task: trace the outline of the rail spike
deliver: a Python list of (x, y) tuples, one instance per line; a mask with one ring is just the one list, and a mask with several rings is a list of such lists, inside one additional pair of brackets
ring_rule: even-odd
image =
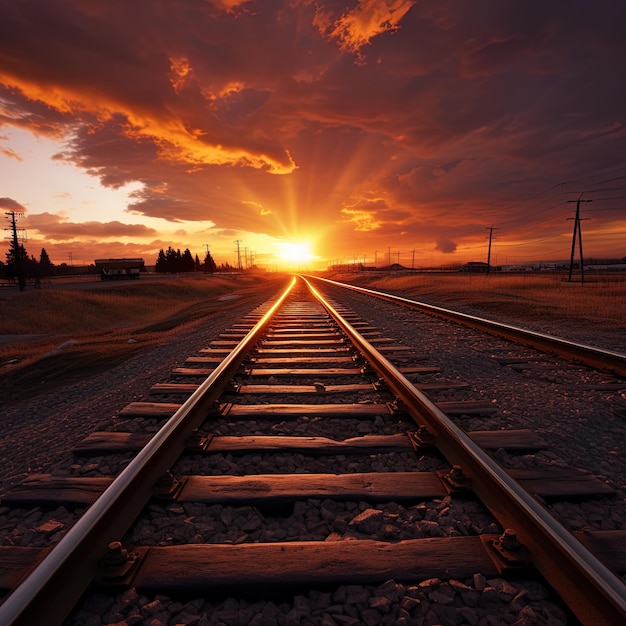
[(98, 563), (99, 570), (95, 580), (95, 584), (108, 586), (113, 585), (130, 586), (130, 582), (132, 575), (147, 552), (147, 548), (130, 551), (123, 547), (121, 541), (113, 541), (109, 543), (106, 554), (102, 557)]
[(444, 470), (438, 471), (437, 473), (442, 483), (448, 494), (462, 494), (471, 491), (471, 480), (464, 472), (460, 465), (453, 465), (452, 469), (448, 471)]
[(393, 401), (389, 403), (390, 408), (392, 415), (405, 414), (407, 410), (407, 406), (403, 399), (397, 396)]
[(488, 537), (480, 537), (486, 548), (489, 555), (500, 574), (506, 574), (515, 573), (528, 570), (532, 568), (532, 562), (529, 551), (518, 541), (516, 531), (508, 527), (498, 538)]

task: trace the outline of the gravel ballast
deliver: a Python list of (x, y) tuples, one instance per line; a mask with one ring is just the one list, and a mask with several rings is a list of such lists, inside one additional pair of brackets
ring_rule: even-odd
[[(619, 391), (575, 390), (582, 378), (598, 384), (612, 378), (607, 374), (563, 366), (555, 375), (554, 367), (539, 359), (530, 367), (515, 369), (501, 365), (497, 359), (523, 349), (467, 329), (439, 323), (433, 336), (431, 322), (405, 310), (353, 296), (349, 305), (374, 325), (442, 367), (448, 378), (471, 381), (471, 397), (485, 399), (498, 407), (498, 427), (529, 428), (538, 432), (552, 445), (550, 451), (530, 456), (494, 453), (506, 467), (533, 467), (537, 463), (577, 466), (598, 475), (618, 492), (618, 498), (588, 505), (586, 512), (562, 502), (552, 507), (559, 517), (570, 521), (570, 528), (625, 528), (626, 463), (616, 451), (624, 448), (623, 397)], [(567, 616), (541, 585), (527, 580), (511, 585), (509, 580), (477, 576), (464, 581), (433, 579), (410, 585), (391, 580), (381, 585), (351, 585), (287, 596), (283, 600), (234, 599), (180, 601), (165, 597), (145, 598), (130, 590), (112, 598), (89, 596), (68, 623), (95, 626), (130, 624), (312, 624), (326, 626), (368, 624), (489, 624), (566, 624)], [(106, 378), (85, 379), (65, 389), (26, 401), (5, 411), (0, 448), (0, 494), (32, 472), (88, 473), (102, 467), (95, 458), (82, 465), (73, 459), (70, 449), (93, 430), (126, 428), (133, 421), (116, 418), (116, 412), (131, 401), (154, 400), (148, 394), (150, 385), (167, 380), (170, 370), (210, 342), (238, 316), (231, 310), (228, 315), (213, 315), (209, 320), (184, 327), (166, 344), (151, 348), (107, 372)], [(310, 541), (374, 539), (383, 540), (498, 532), (491, 519), (476, 502), (453, 503), (443, 499), (411, 505), (348, 503), (314, 500), (299, 503), (291, 515), (282, 519), (267, 517), (253, 507), (183, 506), (166, 511), (154, 506), (131, 538), (141, 543), (164, 545), (189, 542), (214, 542), (289, 541), (291, 531)], [(212, 474), (295, 471), (364, 471), (357, 458), (324, 459), (298, 470), (300, 455), (273, 456), (253, 455), (242, 465), (230, 454), (220, 458), (187, 460), (176, 471)], [(30, 545), (43, 533), (52, 544), (62, 536), (64, 527), (79, 511), (33, 512), (17, 527), (14, 514), (0, 508), (0, 532), (15, 545)], [(359, 420), (312, 420), (301, 418), (281, 424), (246, 422), (245, 432), (296, 434), (327, 436), (341, 439), (359, 435)], [(397, 453), (379, 461), (390, 471), (415, 470), (415, 461)], [(492, 428), (492, 418), (460, 418), (459, 422), (471, 430)], [(219, 419), (210, 425), (215, 434), (237, 434), (237, 427)], [(153, 526), (150, 519), (162, 520), (165, 515), (184, 524)], [(459, 344), (472, 347), (470, 355), (458, 360), (454, 353)], [(389, 434), (399, 431), (387, 420), (374, 431)], [(456, 394), (442, 391), (440, 400)], [(441, 465), (433, 458), (432, 469)]]

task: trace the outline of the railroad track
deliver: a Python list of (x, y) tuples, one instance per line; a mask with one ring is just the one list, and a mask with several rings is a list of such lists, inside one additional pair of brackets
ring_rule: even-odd
[[(488, 413), (494, 407), (479, 401), (430, 401), (427, 393), (464, 386), (465, 382), (446, 380), (413, 349), (401, 345), (299, 281), (266, 311), (255, 311), (173, 373), (173, 381), (153, 387), (161, 402), (133, 402), (118, 413), (120, 425), (114, 430), (94, 433), (75, 449), (76, 465), (64, 476), (33, 476), (3, 497), (4, 507), (77, 507), (77, 521), (52, 550), (2, 546), (1, 586), (11, 592), (0, 607), (0, 624), (62, 623), (86, 589), (117, 592), (128, 587), (148, 596), (218, 597), (222, 594), (284, 599), (285, 590), (310, 590), (307, 615), (299, 614), (295, 602), (288, 617), (266, 614), (267, 623), (391, 623), (390, 595), (401, 596), (399, 620), (440, 619), (442, 623), (463, 623), (496, 608), (481, 606), (492, 592), (500, 604), (514, 586), (508, 581), (537, 574), (544, 576), (583, 624), (616, 624), (625, 618), (626, 597), (623, 582), (613, 571), (624, 571), (615, 551), (624, 550), (622, 533), (595, 533), (576, 538), (555, 521), (541, 501), (556, 498), (608, 497), (612, 491), (602, 481), (563, 469), (556, 475), (505, 471), (488, 451), (533, 451), (546, 446), (533, 432), (504, 430), (463, 432), (450, 416)], [(238, 614), (219, 606), (224, 623), (242, 623), (252, 604), (238, 604)], [(342, 609), (319, 598), (347, 601), (346, 595), (355, 594), (352, 610)], [(380, 585), (372, 596), (363, 595), (357, 585)], [(453, 603), (455, 595), (468, 597), (465, 613)]]

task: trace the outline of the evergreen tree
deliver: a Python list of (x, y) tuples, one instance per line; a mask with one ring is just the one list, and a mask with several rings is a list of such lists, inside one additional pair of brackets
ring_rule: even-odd
[(34, 255), (30, 255), (32, 256), (26, 261), (26, 269), (25, 274), (27, 278), (35, 279), (35, 287), (40, 289), (41, 274), (41, 270), (40, 265)]
[(195, 265), (194, 260), (191, 253), (187, 247), (182, 255), (181, 260), (181, 272), (191, 272), (195, 271)]
[(179, 270), (180, 250), (176, 251), (169, 245), (167, 252), (166, 250), (167, 270), (165, 271), (172, 273), (177, 273)]
[(164, 250), (160, 248), (155, 265), (155, 272), (162, 273), (167, 273), (167, 259)]
[(202, 267), (203, 271), (212, 274), (216, 269), (216, 264), (209, 251), (207, 251)]
[(15, 240), (11, 240), (8, 252), (6, 254), (6, 276), (10, 278), (16, 278), (19, 284), (20, 290), (24, 290), (27, 268), (29, 261), (28, 255), (23, 244), (16, 244)]
[(42, 248), (39, 261), (39, 275), (42, 277), (52, 276), (54, 273), (54, 265), (51, 261), (47, 252), (44, 247)]

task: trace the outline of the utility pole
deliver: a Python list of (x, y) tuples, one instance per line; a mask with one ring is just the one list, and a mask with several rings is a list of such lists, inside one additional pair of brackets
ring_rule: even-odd
[(234, 244), (235, 243), (237, 247), (238, 270), (241, 271), (242, 269), (241, 259), (240, 244), (243, 242), (240, 240), (235, 240)]
[(411, 271), (414, 271), (414, 267), (415, 251), (415, 247), (412, 251), (412, 258)]
[[(206, 251), (205, 258), (206, 263), (208, 266), (209, 273), (212, 277), (213, 273), (213, 260), (210, 255), (210, 253), (209, 244), (204, 243), (203, 246), (204, 246)], [(206, 264), (205, 267), (206, 269)]]
[(491, 247), (492, 247), (493, 232), (494, 228), (493, 225), (490, 227), (485, 228), (490, 231), (489, 234), (488, 259), (487, 257), (487, 275), (490, 271)]
[(571, 251), (569, 270), (568, 282), (572, 282), (572, 276), (576, 238), (578, 233), (580, 264), (581, 284), (584, 284), (584, 274), (583, 255), (582, 240), (580, 210), (580, 202), (592, 202), (592, 200), (582, 200), (582, 196), (584, 192), (582, 192), (576, 201), (570, 200), (567, 202), (570, 203), (577, 202), (575, 218), (566, 218), (569, 220), (574, 220), (574, 226)]
[(18, 238), (16, 221), (16, 217), (23, 217), (23, 213), (17, 213), (14, 211), (10, 211), (5, 214), (11, 220), (11, 238), (13, 245), (14, 253), (15, 271), (20, 291), (24, 291), (26, 286), (19, 245)]

